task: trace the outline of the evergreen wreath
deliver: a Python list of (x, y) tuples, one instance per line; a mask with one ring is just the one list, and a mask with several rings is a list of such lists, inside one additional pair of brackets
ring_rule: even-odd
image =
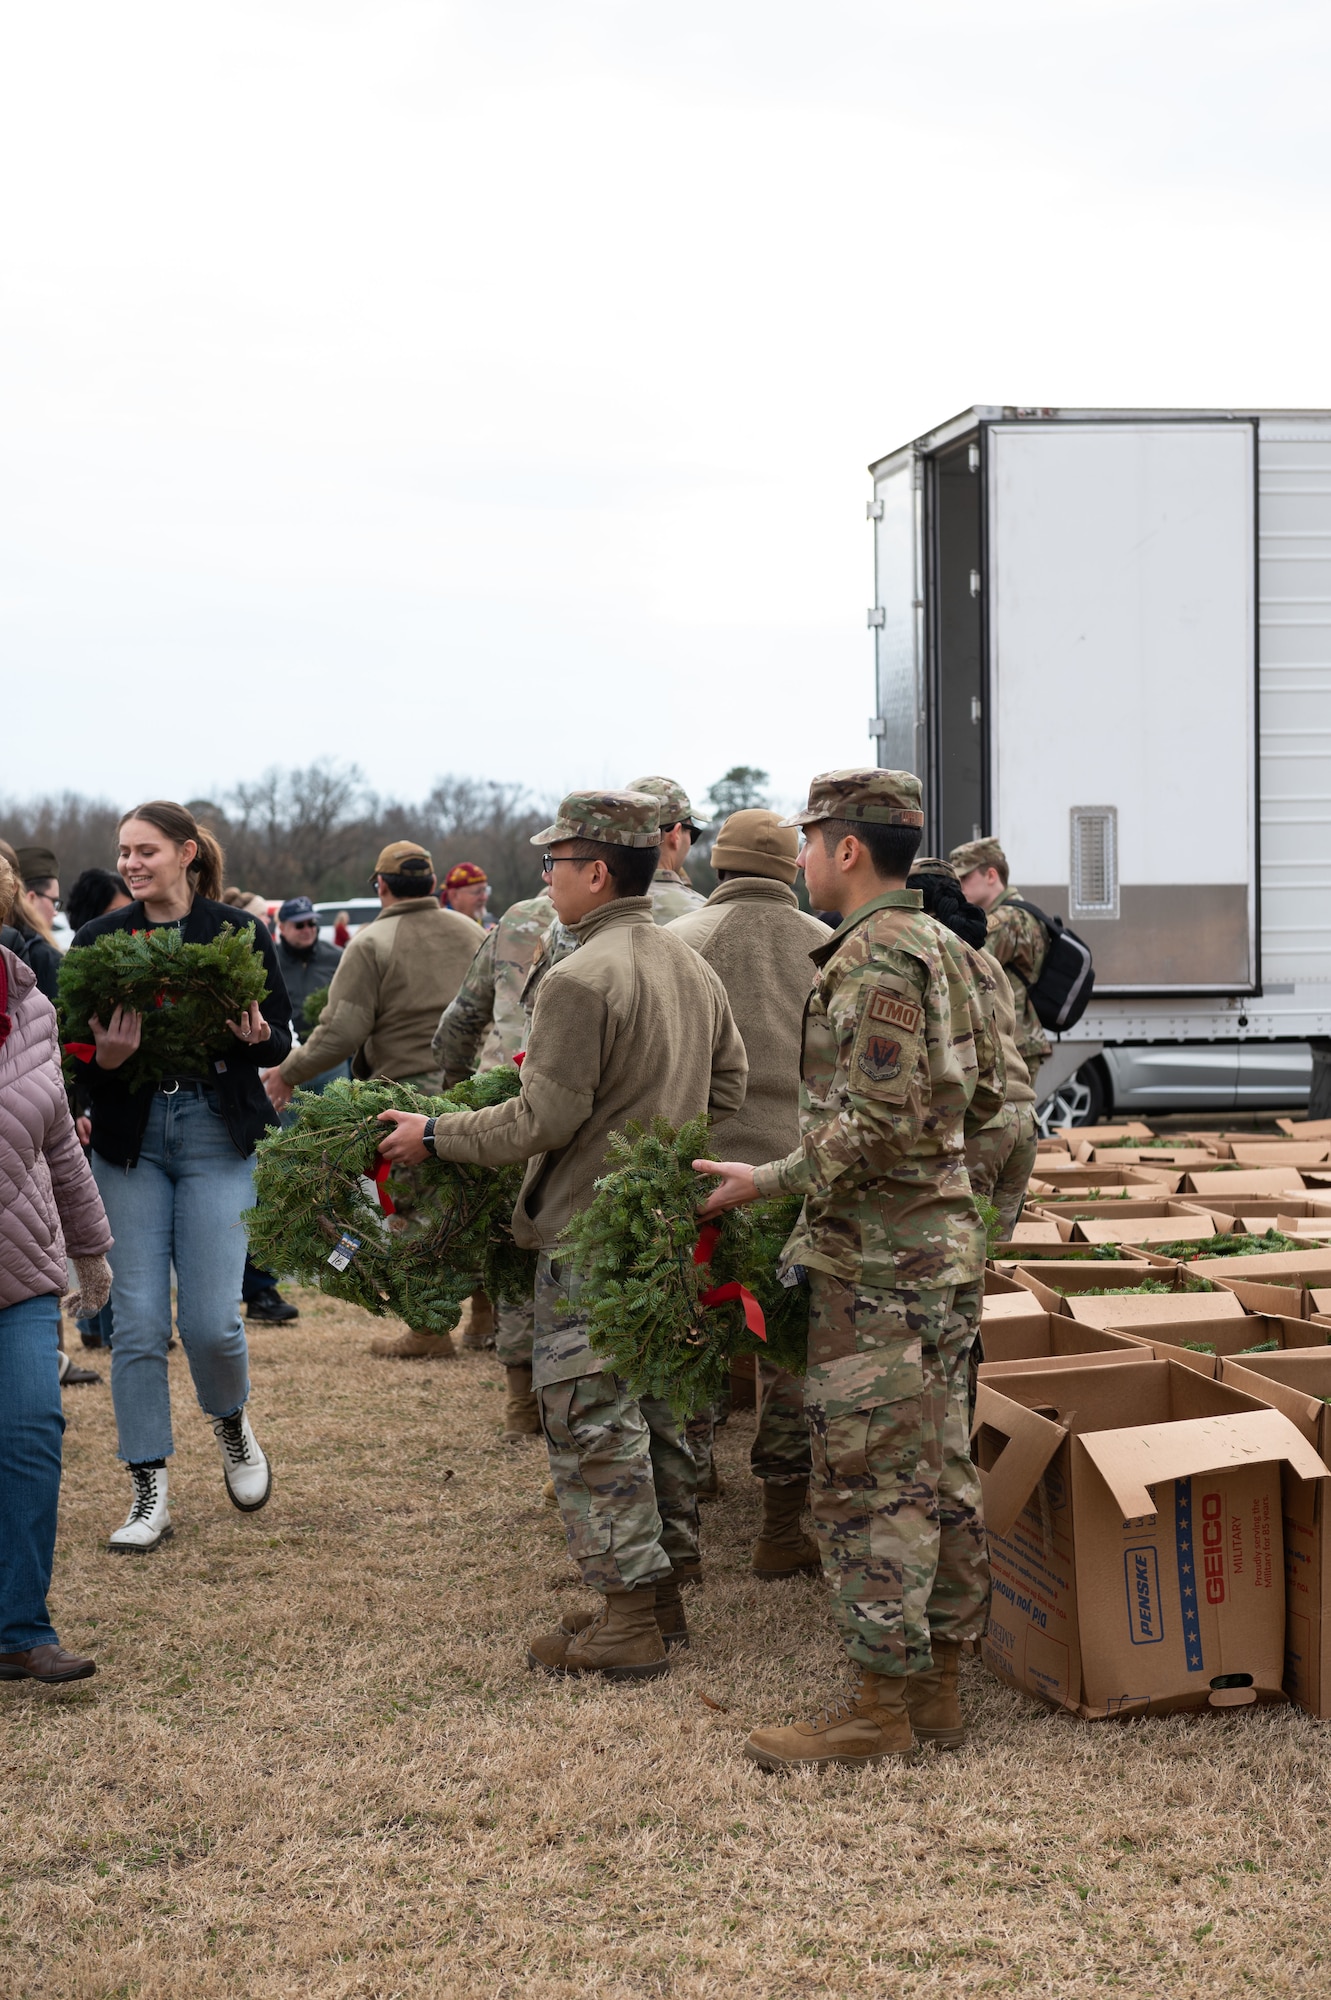
[[(702, 1409), (721, 1394), (733, 1355), (760, 1354), (794, 1373), (806, 1369), (809, 1295), (803, 1282), (787, 1288), (777, 1277), (777, 1264), (800, 1211), (799, 1198), (779, 1197), (726, 1212), (716, 1227), (710, 1262), (694, 1262), (700, 1235), (698, 1211), (716, 1184), (712, 1177), (695, 1173), (690, 1162), (708, 1151), (710, 1122), (704, 1115), (676, 1130), (663, 1117), (612, 1135), (592, 1203), (573, 1217), (561, 1236), (559, 1257), (566, 1257), (581, 1281), (576, 1309), (587, 1312), (590, 1344), (625, 1382), (631, 1394), (666, 1398), (680, 1417)], [(701, 1295), (734, 1283), (744, 1286), (759, 1301), (766, 1324), (766, 1341), (749, 1332), (741, 1301), (730, 1299), (705, 1307)]]
[(237, 930), (227, 923), (208, 943), (186, 943), (177, 927), (109, 931), (83, 947), (70, 947), (59, 968), (60, 1039), (79, 1053), (92, 1046), (91, 1014), (107, 1026), (117, 1005), (142, 1014), (141, 1046), (117, 1072), (132, 1092), (175, 1076), (205, 1073), (235, 1045), (226, 1019), (241, 1020), (250, 1003), (265, 999), (268, 989), (264, 960), (254, 946), (254, 924)]
[(329, 994), (329, 987), (325, 986), (312, 991), (304, 1001), (301, 1013), (300, 1031), (303, 1037), (308, 1037), (317, 1026), (328, 1002)]
[(389, 1169), (377, 1152), (386, 1128), (376, 1121), (381, 1110), (396, 1109), (431, 1116), (482, 1108), (516, 1095), (521, 1085), (516, 1066), (508, 1065), (461, 1082), (442, 1096), (428, 1096), (408, 1086), (384, 1080), (337, 1080), (321, 1093), (299, 1090), (293, 1095), (296, 1123), (267, 1133), (258, 1143), (255, 1167), (256, 1206), (245, 1214), (252, 1257), (260, 1265), (379, 1314), (396, 1314), (415, 1329), (444, 1333), (455, 1324), (463, 1301), (480, 1286), (503, 1303), (531, 1299), (535, 1277), (535, 1253), (518, 1248), (508, 1226), (524, 1173), (520, 1165), (496, 1169), (431, 1159), (414, 1167)]

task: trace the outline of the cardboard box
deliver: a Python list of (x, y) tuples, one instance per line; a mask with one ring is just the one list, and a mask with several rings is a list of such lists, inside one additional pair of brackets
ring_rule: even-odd
[(995, 1371), (1050, 1365), (1085, 1364), (1093, 1360), (1126, 1356), (1140, 1358), (1142, 1343), (1126, 1336), (1081, 1325), (1066, 1314), (1049, 1313), (1037, 1307), (1025, 1316), (986, 1324), (982, 1332), (983, 1357), (979, 1363), (979, 1378), (984, 1379)]
[[(1275, 1339), (1281, 1350), (1315, 1351), (1328, 1347), (1328, 1330), (1309, 1320), (1276, 1314), (1248, 1313), (1237, 1315), (1230, 1310), (1204, 1318), (1156, 1322), (1141, 1334), (1115, 1328), (1128, 1340), (1151, 1347), (1158, 1355), (1215, 1373), (1207, 1364), (1213, 1360), (1264, 1357), (1250, 1356), (1245, 1351)], [(1198, 1350), (1203, 1345), (1211, 1350), (1209, 1355)]]
[(1326, 1139), (1331, 1142), (1331, 1119), (1327, 1119), (1315, 1121), (1306, 1119), (1300, 1120), (1282, 1117), (1274, 1121), (1278, 1128), (1292, 1138), (1299, 1139)]
[[(1155, 1258), (1148, 1269), (1133, 1269), (1126, 1258), (1119, 1262), (1025, 1261), (1015, 1267), (1015, 1275), (1046, 1312), (1068, 1315), (1090, 1325), (1120, 1330), (1124, 1326), (1178, 1318), (1204, 1317), (1206, 1312), (1243, 1314), (1243, 1306), (1228, 1287), (1212, 1291), (1188, 1291), (1188, 1276), (1183, 1266)], [(1167, 1291), (1123, 1294), (1119, 1287), (1134, 1285), (1147, 1278), (1167, 1284)], [(1115, 1288), (1109, 1296), (1103, 1295), (1106, 1285)], [(1137, 1253), (1144, 1263), (1149, 1253)]]
[(1133, 1245), (1148, 1245), (1169, 1242), (1201, 1242), (1216, 1236), (1216, 1220), (1206, 1211), (1199, 1209), (1190, 1210), (1162, 1204), (1166, 1212), (1154, 1217), (1138, 1216), (1117, 1218), (1085, 1217), (1077, 1219), (1072, 1240), (1082, 1240), (1094, 1245), (1115, 1242)]
[(1277, 1218), (1289, 1217), (1315, 1223), (1320, 1218), (1331, 1228), (1331, 1193), (1306, 1192), (1302, 1195), (1280, 1194), (1265, 1196), (1220, 1196), (1209, 1194), (1186, 1198), (1192, 1208), (1203, 1208), (1224, 1226), (1244, 1229), (1253, 1228), (1255, 1234), (1277, 1225)]
[(1050, 1245), (1068, 1241), (1074, 1235), (1074, 1227), (1071, 1221), (1053, 1216), (1046, 1217), (1038, 1212), (1027, 1209), (1005, 1244), (996, 1245), (992, 1255), (996, 1257), (1003, 1255), (1007, 1247), (1036, 1243)]
[(1266, 1167), (1292, 1165), (1300, 1167), (1315, 1167), (1325, 1162), (1331, 1152), (1331, 1146), (1325, 1141), (1251, 1141), (1246, 1143), (1235, 1140), (1232, 1145), (1232, 1158), (1245, 1167)]
[(1249, 1255), (1203, 1257), (1190, 1261), (1187, 1268), (1198, 1275), (1223, 1284), (1238, 1280), (1245, 1283), (1269, 1283), (1301, 1289), (1311, 1286), (1331, 1285), (1331, 1249), (1309, 1248), (1290, 1252), (1260, 1252)]
[(1093, 1145), (1099, 1142), (1112, 1143), (1117, 1140), (1149, 1139), (1155, 1136), (1150, 1126), (1140, 1121), (1127, 1121), (1120, 1123), (1109, 1123), (1096, 1126), (1064, 1126), (1056, 1128), (1061, 1138), (1070, 1144), (1089, 1143)]
[(1043, 1167), (1037, 1162), (1031, 1182), (1033, 1188), (1039, 1183), (1042, 1191), (1085, 1194), (1089, 1189), (1106, 1190), (1121, 1187), (1175, 1193), (1182, 1177), (1181, 1170), (1135, 1166), (1111, 1166), (1079, 1165), (1065, 1168)]
[[(1310, 1484), (1285, 1477), (1284, 1486), (1284, 1546), (1286, 1589), (1286, 1650), (1284, 1688), (1292, 1700), (1315, 1717), (1331, 1718), (1331, 1495), (1323, 1484)], [(1320, 1351), (1296, 1350), (1221, 1362), (1221, 1380), (1254, 1396), (1275, 1390), (1306, 1399), (1307, 1424), (1302, 1426), (1325, 1463), (1331, 1451), (1331, 1408), (1324, 1399), (1331, 1397), (1331, 1347)]]
[(1304, 1481), (1331, 1477), (1314, 1449), (1287, 1417), (1247, 1393), (1167, 1360), (1144, 1359), (1082, 1368), (1033, 1368), (978, 1383), (974, 1435), (989, 1541), (994, 1593), (982, 1657), (998, 1676), (1038, 1698), (1090, 1719), (1282, 1700), (1285, 1611), (1281, 1471), (1286, 1465)]
[(1276, 1165), (1260, 1168), (1228, 1167), (1218, 1165), (1209, 1170), (1190, 1169), (1184, 1178), (1184, 1191), (1189, 1194), (1214, 1195), (1226, 1200), (1246, 1195), (1302, 1194), (1306, 1188), (1302, 1174), (1297, 1167)]
[(1091, 1156), (1094, 1165), (1109, 1165), (1175, 1167), (1185, 1168), (1215, 1166), (1217, 1159), (1215, 1152), (1208, 1148), (1180, 1146), (1171, 1148), (1095, 1148)]
[(1000, 1256), (997, 1246), (991, 1260), (996, 1269), (1004, 1273), (1011, 1272), (1023, 1264), (1052, 1261), (1079, 1264), (1088, 1262), (1098, 1265), (1112, 1265), (1118, 1263), (1141, 1264), (1159, 1260), (1133, 1246), (1124, 1247), (1116, 1257), (1104, 1254), (1107, 1247), (1061, 1239), (1053, 1244), (1019, 1245), (1010, 1256)]

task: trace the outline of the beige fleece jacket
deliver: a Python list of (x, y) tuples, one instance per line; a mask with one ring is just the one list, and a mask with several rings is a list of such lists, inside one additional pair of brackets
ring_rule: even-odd
[(442, 1011), (454, 997), (485, 935), (478, 924), (457, 912), (441, 909), (432, 895), (393, 903), (351, 938), (333, 975), (324, 1012), (311, 1037), (288, 1055), (278, 1071), (285, 1082), (297, 1086), (351, 1058), (355, 1075), (403, 1079), (437, 1073), (440, 1066), (430, 1044)]
[(795, 891), (779, 881), (755, 877), (741, 877), (718, 885), (703, 908), (680, 917), (670, 924), (670, 934), (683, 938), (715, 971), (725, 988), (750, 1064), (748, 1090), (741, 1108), (717, 1122), (714, 1141), (717, 1157), (756, 1165), (787, 1155), (800, 1144), (799, 1115), (800, 1066), (803, 1014), (817, 972), (809, 953), (829, 940), (828, 927), (799, 909)]
[(437, 1157), (492, 1166), (529, 1162), (511, 1226), (517, 1243), (532, 1249), (552, 1246), (569, 1218), (591, 1201), (610, 1136), (631, 1121), (663, 1116), (676, 1126), (708, 1109), (725, 1116), (743, 1103), (748, 1071), (744, 1047), (719, 978), (684, 941), (654, 922), (650, 897), (621, 898), (598, 910), (576, 927), (579, 948), (547, 971), (537, 989), (518, 1097), (488, 1108), (439, 1118), (433, 1137)]

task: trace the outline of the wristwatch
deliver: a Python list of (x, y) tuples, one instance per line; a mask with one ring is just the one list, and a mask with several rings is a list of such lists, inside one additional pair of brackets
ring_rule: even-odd
[(434, 1154), (434, 1146), (433, 1142), (435, 1126), (437, 1121), (435, 1117), (429, 1117), (426, 1121), (422, 1135), (422, 1141), (428, 1152)]

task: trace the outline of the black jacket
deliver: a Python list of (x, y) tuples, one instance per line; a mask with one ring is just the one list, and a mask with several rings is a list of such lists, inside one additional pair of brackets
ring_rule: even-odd
[(13, 930), (19, 942), (14, 942), (10, 935), (6, 935), (4, 943), (26, 962), (35, 974), (39, 990), (55, 1005), (58, 997), (58, 979), (61, 955), (58, 949), (52, 945), (33, 927), (20, 919), (17, 925), (5, 927), (7, 933)]
[[(269, 990), (260, 1007), (272, 1030), (268, 1041), (254, 1046), (234, 1037), (225, 1070), (210, 1077), (227, 1130), (240, 1155), (248, 1158), (263, 1131), (278, 1122), (259, 1079), (259, 1070), (278, 1066), (291, 1050), (290, 1005), (271, 939), (263, 922), (254, 921), (254, 947), (263, 957)], [(79, 1082), (92, 1110), (91, 1150), (114, 1165), (135, 1165), (154, 1095), (150, 1086), (131, 1092), (117, 1070), (103, 1071), (95, 1063), (76, 1060)], [(196, 897), (181, 929), (185, 943), (209, 943), (227, 923), (238, 929), (252, 920), (232, 907)], [(134, 902), (82, 925), (73, 941), (74, 948), (89, 944), (110, 931), (154, 929), (140, 902)]]
[(342, 957), (341, 949), (322, 940), (316, 940), (311, 952), (294, 952), (279, 935), (275, 941), (276, 958), (290, 999), (296, 1030), (305, 1038), (309, 1032), (302, 1025), (302, 1013), (306, 1000), (314, 993), (328, 987)]

